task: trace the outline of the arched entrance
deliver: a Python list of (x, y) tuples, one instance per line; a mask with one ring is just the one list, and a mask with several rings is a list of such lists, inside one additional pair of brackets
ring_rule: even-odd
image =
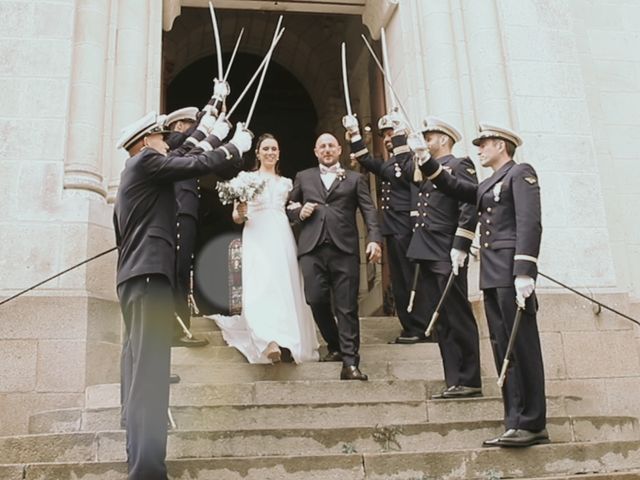
[[(370, 61), (358, 36), (366, 31), (359, 15), (287, 14), (284, 18), (285, 33), (273, 56), (250, 128), (257, 136), (264, 132), (271, 132), (280, 140), (282, 154), (282, 174), (291, 178), (300, 170), (315, 165), (313, 146), (317, 134), (323, 131), (333, 132), (339, 139), (343, 136), (341, 120), (345, 110), (341, 84), (340, 43), (347, 39), (349, 44), (350, 83), (353, 109), (366, 124), (382, 112), (380, 91), (373, 95), (370, 89), (372, 73)], [(212, 28), (208, 10), (200, 8), (183, 8), (171, 31), (165, 33), (163, 40), (163, 87), (162, 104), (165, 111), (190, 105), (201, 106), (209, 99), (217, 69)], [(245, 27), (245, 34), (229, 78), (232, 92), (227, 103), (233, 104), (262, 59), (270, 43), (278, 18), (278, 12), (264, 12), (220, 10), (218, 14), (225, 66), (241, 28)], [(239, 237), (239, 229), (231, 220), (231, 209), (219, 204), (214, 188), (216, 179), (208, 178), (203, 181), (203, 203), (206, 209), (201, 216), (201, 246), (218, 236), (233, 232)], [(376, 271), (372, 266), (363, 265), (361, 292), (367, 293), (375, 283)], [(244, 120), (253, 95), (249, 93), (231, 122)], [(226, 286), (227, 273), (221, 273), (220, 277)], [(211, 305), (204, 310), (226, 310)], [(344, 163), (349, 161), (346, 147)], [(223, 286), (216, 281), (218, 291)]]

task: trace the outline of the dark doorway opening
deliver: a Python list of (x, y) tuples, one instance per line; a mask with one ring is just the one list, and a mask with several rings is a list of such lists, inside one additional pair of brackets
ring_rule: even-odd
[[(250, 127), (256, 138), (266, 132), (272, 133), (279, 141), (281, 150), (280, 165), (281, 175), (293, 178), (297, 172), (318, 164), (312, 151), (316, 136), (317, 116), (313, 103), (304, 87), (287, 69), (272, 61), (269, 66)], [(221, 205), (214, 185), (219, 180), (214, 175), (201, 178), (201, 201), (199, 215), (197, 257), (202, 252), (202, 261), (195, 261), (195, 289), (197, 305), (204, 314), (229, 312), (229, 272), (226, 246), (241, 235), (241, 227), (233, 223), (231, 217), (232, 207)], [(181, 71), (167, 87), (165, 101), (166, 113), (185, 106), (203, 106), (211, 96), (216, 69), (215, 56), (207, 56), (193, 63)], [(230, 108), (263, 59), (251, 54), (238, 52), (229, 76), (231, 94), (226, 102)], [(255, 84), (229, 120), (234, 124), (246, 118), (255, 92)], [(255, 160), (254, 151), (245, 154)], [(230, 55), (223, 55), (226, 66)], [(204, 258), (205, 254), (216, 258)]]

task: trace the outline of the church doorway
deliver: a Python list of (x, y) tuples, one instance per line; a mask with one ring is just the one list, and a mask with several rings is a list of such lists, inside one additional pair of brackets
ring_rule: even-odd
[[(292, 179), (298, 171), (317, 165), (312, 149), (318, 133), (328, 131), (343, 139), (341, 118), (344, 113), (340, 59), (340, 43), (348, 40), (350, 77), (352, 104), (363, 123), (371, 123), (382, 111), (380, 94), (369, 89), (373, 71), (359, 36), (366, 31), (359, 15), (295, 13), (285, 13), (283, 24), (286, 30), (272, 58), (250, 127), (256, 136), (266, 132), (274, 134), (279, 141), (281, 150), (281, 174)], [(203, 106), (210, 98), (217, 69), (213, 34), (208, 8), (182, 8), (170, 31), (164, 33), (163, 44), (162, 106), (165, 113), (186, 106)], [(201, 180), (202, 190), (199, 241), (200, 251), (215, 244), (216, 258), (196, 262), (196, 278), (199, 306), (207, 313), (228, 311), (230, 302), (230, 263), (225, 246), (240, 236), (241, 228), (231, 221), (231, 207), (220, 205), (215, 188), (216, 179), (212, 176)], [(241, 28), (245, 28), (244, 36), (229, 77), (231, 89), (228, 104), (233, 103), (261, 61), (268, 47), (280, 13), (276, 11), (217, 10), (223, 53), (223, 61), (226, 66)], [(251, 91), (231, 119), (232, 123), (245, 120), (253, 95)], [(376, 271), (365, 268), (365, 286), (372, 283)], [(343, 163), (348, 163), (348, 148), (344, 148), (345, 156)], [(210, 277), (215, 270), (215, 283)], [(209, 289), (202, 284), (212, 285)]]

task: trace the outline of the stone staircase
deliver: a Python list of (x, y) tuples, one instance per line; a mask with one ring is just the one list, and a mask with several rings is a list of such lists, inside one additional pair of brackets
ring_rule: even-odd
[[(521, 450), (481, 449), (481, 441), (502, 431), (502, 405), (492, 364), (483, 360), (484, 397), (457, 401), (430, 400), (431, 394), (444, 388), (437, 344), (386, 345), (399, 331), (394, 318), (374, 317), (363, 319), (362, 370), (370, 376), (370, 382), (339, 382), (340, 363), (249, 365), (237, 351), (226, 346), (213, 322), (200, 318), (193, 320), (194, 332), (207, 336), (212, 344), (200, 349), (173, 349), (172, 370), (183, 378), (180, 384), (171, 386), (171, 408), (177, 427), (169, 433), (168, 462), (170, 478), (184, 480), (365, 480), (506, 479), (640, 479), (640, 426), (636, 417), (594, 414), (592, 406), (577, 395), (549, 395), (548, 400), (548, 427), (553, 443)], [(124, 432), (119, 429), (119, 385), (105, 384), (86, 388), (85, 407), (42, 412), (31, 416), (28, 435), (0, 438), (0, 480), (109, 479), (126, 479)]]

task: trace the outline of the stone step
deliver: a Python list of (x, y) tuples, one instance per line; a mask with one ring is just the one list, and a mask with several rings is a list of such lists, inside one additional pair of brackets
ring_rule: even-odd
[[(275, 429), (279, 428), (364, 427), (374, 424), (389, 425), (432, 422), (441, 423), (468, 421), (501, 420), (503, 413), (502, 399), (498, 397), (485, 397), (463, 400), (393, 401), (346, 403), (270, 404), (194, 406), (175, 406), (170, 409), (180, 430)], [(120, 407), (109, 408), (81, 409), (77, 408), (54, 410), (35, 414), (30, 417), (29, 433), (58, 433), (78, 431), (93, 431), (116, 430), (120, 428)], [(547, 416), (567, 416), (567, 399), (563, 397), (547, 397)], [(573, 411), (576, 405), (571, 399)]]
[[(476, 449), (436, 452), (398, 452), (331, 455), (293, 456), (232, 457), (197, 459), (176, 459), (167, 461), (169, 478), (197, 480), (294, 480), (420, 480), (443, 479), (485, 480), (489, 479), (576, 476), (582, 473), (603, 473), (640, 470), (640, 441), (633, 441), (552, 444), (523, 449)], [(7, 479), (42, 480), (46, 479), (69, 480), (121, 480), (126, 474), (126, 464), (122, 462), (68, 462), (64, 463), (37, 463), (3, 467)]]
[[(182, 383), (171, 386), (170, 405), (175, 406), (251, 405), (270, 404), (288, 405), (292, 404), (353, 403), (424, 401), (444, 389), (444, 382), (440, 380), (433, 381), (415, 380), (372, 380), (365, 382), (348, 382), (336, 380), (270, 381), (214, 385), (208, 384)], [(120, 405), (120, 384), (104, 384), (87, 387), (85, 394), (85, 408), (99, 408), (116, 407)], [(497, 385), (493, 381), (485, 382), (485, 396), (495, 396), (499, 394)]]
[[(373, 453), (395, 450), (419, 452), (426, 452), (475, 448), (484, 440), (503, 432), (502, 421), (481, 421), (477, 422), (461, 422), (375, 426), (346, 428), (319, 428), (215, 431), (170, 431), (167, 458), (201, 458), (239, 456), (341, 454), (346, 452)], [(75, 433), (28, 435), (17, 437), (0, 437), (0, 463), (18, 463), (108, 461), (122, 461), (126, 459), (124, 444), (125, 435), (123, 431), (107, 431), (94, 433), (81, 432)], [(554, 417), (548, 419), (548, 430), (554, 443), (636, 440), (640, 439), (640, 430), (637, 419), (632, 417)]]
[[(437, 344), (425, 343), (426, 344), (404, 345), (373, 344), (361, 345), (360, 352), (361, 358), (369, 362), (379, 362), (391, 360), (398, 361), (434, 361), (441, 362), (439, 350)], [(201, 365), (236, 363), (248, 363), (244, 356), (234, 348), (226, 346), (217, 346), (210, 345), (199, 348), (173, 348), (172, 353), (172, 365), (196, 364)]]
[[(307, 380), (318, 381), (339, 379), (341, 363), (337, 362), (315, 362), (299, 364), (275, 364), (221, 363), (210, 362), (209, 364), (173, 364), (171, 368), (173, 373), (180, 375), (182, 383), (206, 383), (213, 384), (240, 383), (262, 381), (290, 381)], [(371, 380), (435, 380), (443, 378), (443, 370), (441, 361), (403, 361), (389, 358), (382, 361), (371, 361), (367, 359), (363, 359), (360, 365), (361, 370), (368, 375)], [(489, 376), (493, 375), (493, 383), (495, 383), (495, 367), (485, 373)]]
[(640, 470), (633, 470), (635, 471), (621, 472), (597, 473), (584, 473), (573, 475), (550, 476), (540, 477), (531, 477), (522, 480), (636, 480), (640, 479)]

